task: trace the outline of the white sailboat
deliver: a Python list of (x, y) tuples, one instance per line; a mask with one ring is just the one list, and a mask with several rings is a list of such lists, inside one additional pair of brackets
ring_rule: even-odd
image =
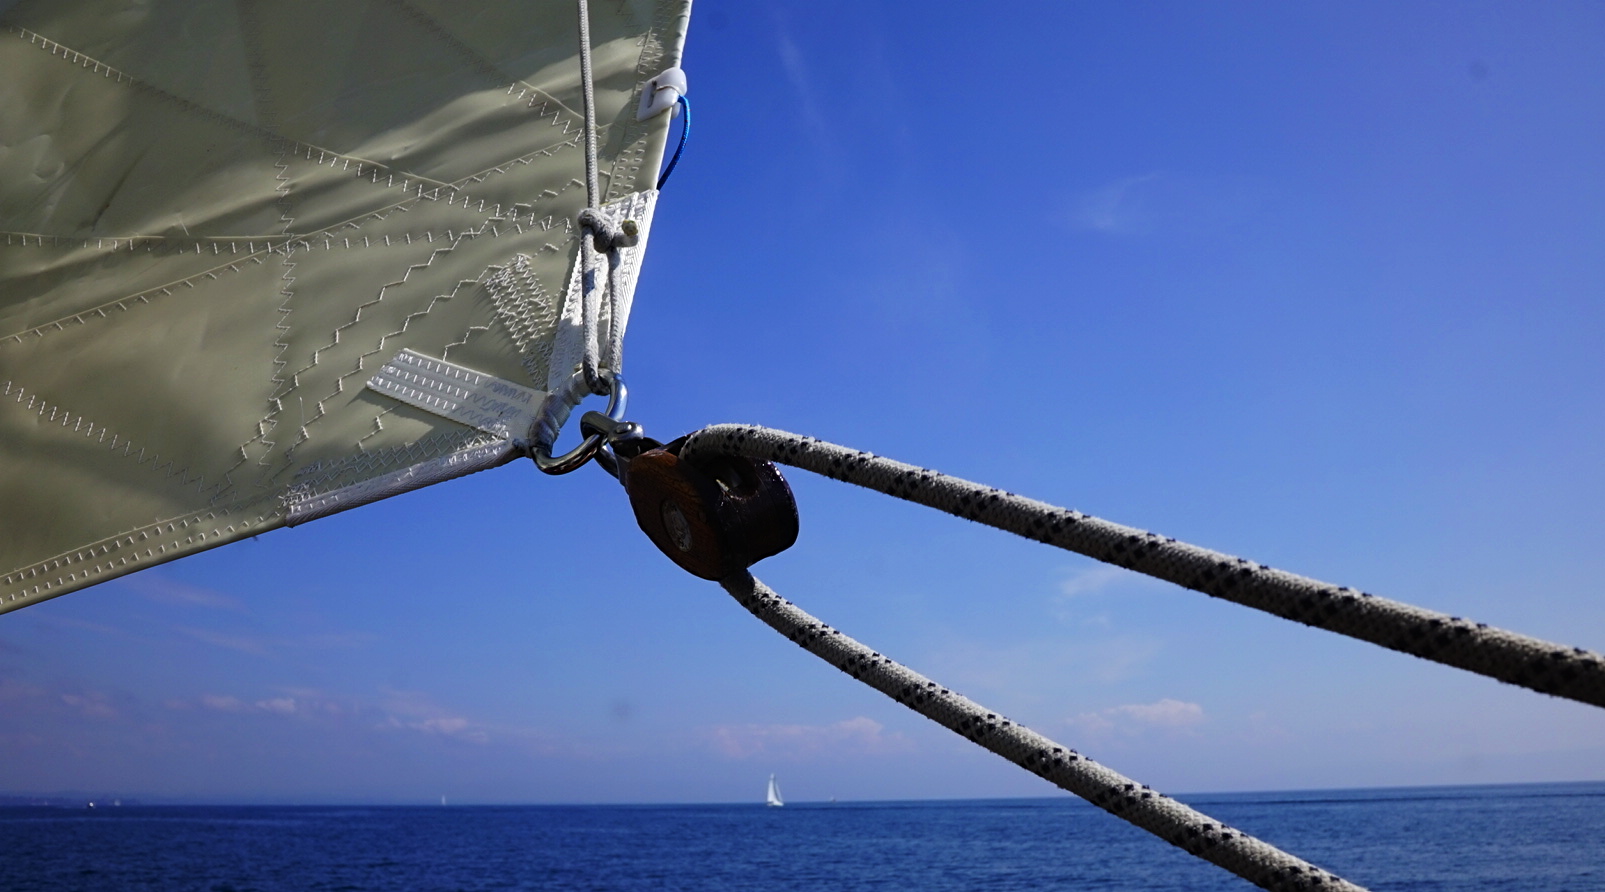
[(766, 805), (769, 807), (780, 807), (784, 805), (783, 799), (781, 797), (775, 775), (771, 774), (768, 783), (766, 798)]

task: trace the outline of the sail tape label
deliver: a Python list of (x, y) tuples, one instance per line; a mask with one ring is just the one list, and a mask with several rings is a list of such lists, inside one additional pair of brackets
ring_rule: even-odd
[(366, 386), (401, 402), (485, 432), (510, 439), (528, 435), (546, 397), (544, 392), (405, 349), (382, 367)]

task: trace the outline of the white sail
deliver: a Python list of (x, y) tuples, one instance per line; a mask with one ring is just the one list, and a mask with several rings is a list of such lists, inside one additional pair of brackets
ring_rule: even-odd
[[(421, 0), (398, 5), (371, 0), (257, 6), (158, 0), (130, 5), (112, 0), (0, 2), (0, 69), (14, 88), (0, 93), (0, 609), (1, 613), (163, 561), (501, 460), (510, 436), (364, 386), (405, 349), (436, 363), (436, 371), (528, 396), (569, 378), (566, 295), (581, 244), (573, 221), (587, 199), (575, 4)], [(644, 236), (669, 115), (637, 119), (643, 82), (678, 63), (690, 0), (622, 0), (593, 6), (590, 18), (603, 202), (634, 201), (627, 213)]]
[(781, 797), (775, 775), (771, 774), (768, 782), (767, 795), (767, 805), (770, 807), (779, 807), (785, 805)]

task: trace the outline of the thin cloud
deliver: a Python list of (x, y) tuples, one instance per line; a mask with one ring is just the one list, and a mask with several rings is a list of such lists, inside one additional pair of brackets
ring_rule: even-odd
[(206, 644), (257, 656), (265, 656), (271, 653), (289, 650), (347, 650), (365, 648), (378, 640), (378, 636), (367, 632), (338, 632), (316, 633), (294, 638), (262, 638), (253, 636), (231, 634), (214, 630), (190, 626), (174, 626), (173, 631)]
[(277, 696), (245, 698), (229, 694), (207, 693), (193, 700), (171, 699), (163, 704), (172, 711), (200, 710), (233, 715), (324, 722), (360, 721), (373, 730), (383, 732), (403, 730), (479, 743), (489, 742), (490, 728), (444, 708), (422, 693), (387, 690), (379, 703), (341, 701), (307, 688), (281, 688)]
[(61, 701), (83, 716), (98, 718), (114, 718), (119, 714), (106, 695), (99, 693), (87, 694), (61, 694)]
[(1088, 600), (1088, 596), (1095, 595), (1116, 587), (1131, 588), (1151, 585), (1156, 581), (1141, 574), (1113, 565), (1095, 564), (1076, 571), (1058, 584), (1058, 590), (1050, 607), (1057, 619), (1064, 623), (1107, 628), (1113, 624), (1107, 612), (1086, 613), (1089, 604), (1099, 603), (1096, 599)]
[[(200, 697), (199, 702), (202, 707), (212, 710), (226, 712), (241, 712), (248, 711), (247, 705), (236, 697), (228, 696), (207, 694)], [(169, 705), (175, 707), (181, 704), (188, 706), (181, 701), (174, 701)]]
[(167, 605), (189, 606), (245, 612), (245, 605), (237, 599), (211, 589), (195, 586), (156, 575), (138, 574), (125, 580), (124, 585), (151, 601)]
[(714, 749), (729, 757), (743, 759), (759, 757), (794, 759), (823, 755), (868, 755), (907, 752), (912, 749), (911, 743), (898, 732), (886, 733), (882, 724), (861, 716), (828, 725), (775, 724), (767, 725), (721, 725), (710, 729), (708, 737)]
[(788, 85), (792, 105), (808, 139), (827, 160), (835, 159), (837, 153), (834, 132), (827, 118), (823, 113), (805, 61), (800, 49), (783, 29), (783, 25), (777, 21), (777, 51)]
[(1085, 193), (1070, 202), (1069, 223), (1073, 228), (1116, 236), (1139, 236), (1156, 234), (1216, 237), (1254, 221), (1266, 204), (1268, 189), (1264, 182), (1252, 177), (1221, 175), (1188, 175), (1156, 171), (1117, 180)]
[(1150, 704), (1133, 704), (1114, 707), (1111, 711), (1128, 719), (1135, 724), (1144, 726), (1177, 728), (1197, 725), (1204, 720), (1204, 713), (1200, 704), (1165, 698)]
[(256, 708), (262, 711), (280, 715), (295, 715), (298, 711), (298, 703), (294, 698), (286, 697), (281, 697), (264, 700), (260, 700), (255, 703)]
[(34, 685), (11, 678), (0, 677), (0, 704), (9, 701), (31, 699), (41, 696), (45, 693), (44, 689)]
[(487, 743), (490, 739), (489, 729), (451, 711), (440, 705), (427, 695), (420, 692), (389, 690), (381, 708), (388, 713), (385, 718), (377, 727), (382, 730), (409, 730), (477, 743)]
[(211, 630), (191, 627), (177, 626), (172, 630), (206, 644), (259, 656), (266, 655), (271, 649), (266, 642), (252, 637), (229, 635)]
[(1121, 580), (1134, 578), (1135, 574), (1121, 567), (1100, 564), (1078, 572), (1059, 584), (1059, 591), (1062, 598), (1069, 599), (1100, 591)]
[(1084, 734), (1101, 736), (1115, 734), (1134, 736), (1156, 731), (1168, 733), (1189, 733), (1207, 720), (1201, 704), (1165, 698), (1153, 703), (1120, 705), (1095, 712), (1079, 714), (1065, 721), (1067, 727)]
[(1113, 234), (1130, 234), (1144, 231), (1153, 223), (1148, 186), (1162, 175), (1156, 171), (1116, 181), (1082, 196), (1076, 205), (1072, 221), (1077, 228)]

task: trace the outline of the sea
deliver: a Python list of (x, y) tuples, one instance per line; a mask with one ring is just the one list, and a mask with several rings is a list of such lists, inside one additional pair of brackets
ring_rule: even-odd
[[(1075, 798), (825, 803), (602, 806), (235, 806), (9, 807), (0, 809), (0, 886), (9, 892), (149, 890), (223, 892), (350, 892), (382, 890), (897, 890), (1101, 890), (1223, 892), (1254, 887)], [(1501, 892), (1605, 892), (1605, 783), (1199, 795), (1177, 798), (1372, 890), (1497, 890)]]

